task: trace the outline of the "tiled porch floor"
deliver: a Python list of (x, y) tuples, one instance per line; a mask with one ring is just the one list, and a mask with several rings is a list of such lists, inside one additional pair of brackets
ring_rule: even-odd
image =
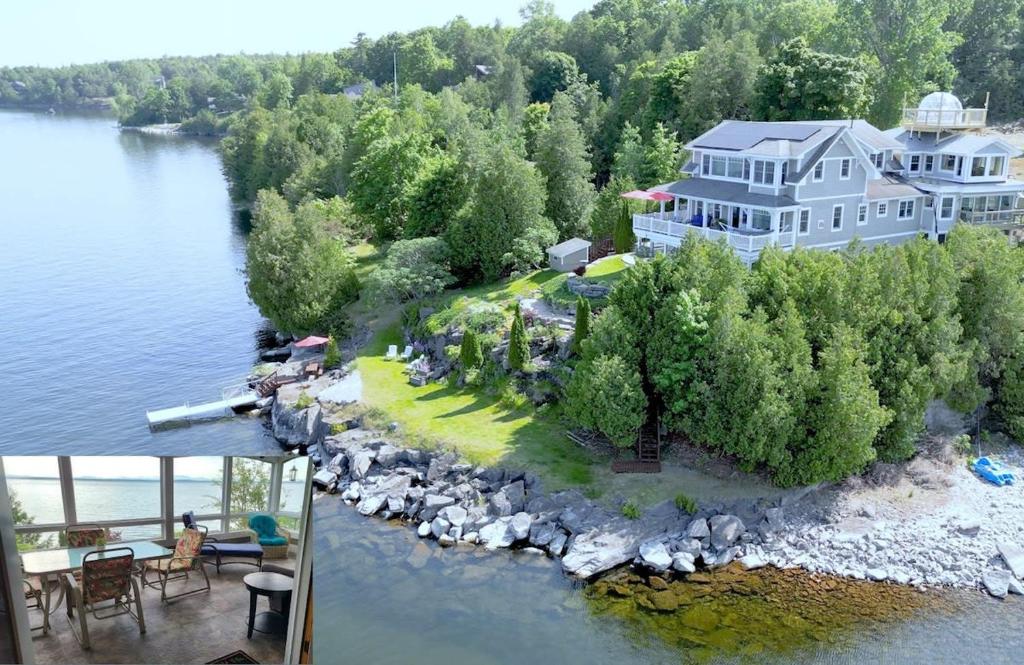
[[(244, 651), (261, 663), (283, 663), (286, 637), (264, 635), (254, 631), (252, 640), (245, 637), (250, 595), (242, 582), (244, 575), (258, 570), (250, 565), (224, 565), (219, 576), (213, 566), (206, 566), (212, 587), (208, 593), (199, 593), (165, 603), (161, 602), (159, 588), (148, 587), (141, 590), (147, 633), (140, 636), (138, 626), (130, 616), (99, 620), (89, 619), (88, 626), (93, 647), (90, 651), (83, 650), (69, 627), (63, 603), (51, 616), (52, 631), (45, 637), (35, 630), (33, 642), (37, 663), (205, 663), (238, 650)], [(202, 576), (194, 572), (187, 582), (172, 582), (168, 584), (169, 593), (178, 593), (187, 583), (189, 588), (202, 587)], [(283, 567), (294, 568), (294, 559), (265, 561)], [(257, 613), (268, 609), (268, 598), (260, 596), (258, 600)], [(39, 610), (29, 610), (33, 626), (42, 622)]]

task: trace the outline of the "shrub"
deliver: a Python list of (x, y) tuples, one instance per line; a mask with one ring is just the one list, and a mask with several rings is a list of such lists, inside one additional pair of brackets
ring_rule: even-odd
[(324, 363), (325, 368), (333, 368), (339, 365), (341, 361), (341, 356), (335, 339), (333, 335), (329, 336), (325, 352)]
[(483, 363), (483, 358), (480, 343), (476, 334), (472, 329), (467, 329), (464, 333), (460, 353), (460, 360), (464, 370), (470, 370), (478, 367)]
[(624, 448), (634, 445), (638, 433), (646, 418), (647, 402), (639, 373), (618, 356), (603, 355), (594, 359), (581, 361), (566, 390), (567, 396), (566, 411), (570, 418), (584, 427), (601, 432), (616, 446)]
[(576, 306), (576, 317), (572, 347), (573, 353), (580, 353), (583, 341), (590, 335), (591, 311), (589, 300), (579, 295)]
[(298, 397), (295, 403), (295, 408), (300, 410), (305, 409), (313, 405), (314, 399), (306, 391), (302, 391)]
[(510, 368), (514, 370), (521, 371), (527, 367), (531, 359), (530, 352), (529, 343), (524, 322), (519, 303), (515, 303), (513, 319), (509, 340), (508, 355), (507, 357)]
[(574, 274), (581, 277), (585, 275), (587, 269), (585, 265), (581, 265), (572, 270)]
[(693, 514), (697, 512), (697, 505), (694, 499), (683, 493), (680, 493), (675, 496), (674, 502), (677, 509), (688, 514)]
[(399, 240), (391, 245), (383, 262), (369, 275), (364, 292), (372, 302), (384, 302), (418, 300), (441, 292), (455, 281), (448, 268), (448, 247), (441, 238), (425, 237), (408, 240)]
[(622, 505), (621, 510), (622, 515), (628, 519), (633, 520), (639, 519), (642, 513), (640, 508), (633, 499), (628, 500)]
[(954, 438), (953, 442), (952, 442), (954, 450), (959, 454), (963, 455), (971, 452), (972, 448), (972, 443), (970, 435), (966, 434), (961, 434)]
[(529, 398), (524, 394), (516, 390), (510, 381), (505, 386), (500, 395), (499, 402), (500, 406), (511, 411), (521, 410), (527, 407), (530, 402)]

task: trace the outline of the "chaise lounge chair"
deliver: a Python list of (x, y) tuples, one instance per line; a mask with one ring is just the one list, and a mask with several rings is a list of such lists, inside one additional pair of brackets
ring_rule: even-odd
[[(216, 538), (208, 536), (204, 533), (203, 544), (199, 553), (205, 557), (213, 557), (218, 575), (222, 565), (233, 564), (253, 565), (261, 570), (264, 553), (262, 546), (257, 543), (218, 542)], [(196, 523), (193, 511), (182, 514), (183, 522), (186, 528), (196, 528), (206, 532), (205, 527)], [(232, 559), (227, 561), (223, 559)]]

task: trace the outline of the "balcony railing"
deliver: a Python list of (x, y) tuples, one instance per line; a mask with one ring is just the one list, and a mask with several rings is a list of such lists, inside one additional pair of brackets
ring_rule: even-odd
[[(688, 234), (695, 234), (713, 241), (724, 239), (728, 245), (741, 253), (755, 254), (777, 241), (773, 231), (750, 229), (720, 229), (696, 226), (685, 221), (683, 217), (674, 217), (674, 212), (663, 213), (633, 214), (633, 231), (638, 234), (649, 232), (676, 238), (681, 238)], [(778, 242), (784, 247), (792, 244), (791, 232), (778, 236)]]
[(909, 129), (929, 131), (984, 128), (986, 126), (987, 108), (947, 109), (903, 108), (902, 125), (905, 129)]
[(961, 211), (960, 216), (960, 220), (966, 223), (980, 225), (998, 226), (1002, 227), (1019, 226), (1024, 225), (1024, 208), (1016, 208), (1011, 209), (992, 211)]

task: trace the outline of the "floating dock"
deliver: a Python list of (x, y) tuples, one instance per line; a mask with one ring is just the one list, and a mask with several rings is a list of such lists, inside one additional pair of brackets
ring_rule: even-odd
[(256, 392), (251, 390), (230, 392), (226, 390), (221, 400), (193, 405), (187, 403), (181, 406), (145, 412), (150, 427), (177, 422), (185, 422), (223, 417), (238, 409), (254, 406), (260, 398)]

